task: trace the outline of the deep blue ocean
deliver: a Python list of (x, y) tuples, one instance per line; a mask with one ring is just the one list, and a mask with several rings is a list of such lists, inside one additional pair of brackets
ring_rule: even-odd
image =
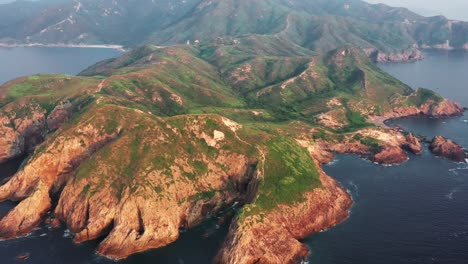
[[(350, 191), (355, 202), (348, 220), (334, 228), (311, 236), (303, 241), (310, 246), (312, 252), (310, 264), (428, 264), (432, 263), (451, 264), (468, 264), (468, 166), (432, 156), (426, 149), (422, 156), (411, 156), (409, 161), (399, 166), (385, 167), (376, 165), (352, 155), (341, 155), (332, 163), (324, 167), (326, 171)], [(416, 63), (379, 65), (386, 71), (414, 87), (424, 87), (433, 89), (447, 97), (454, 99), (468, 107), (468, 54), (463, 52), (437, 52), (427, 52), (427, 59)], [(63, 229), (51, 231), (43, 225), (28, 237), (15, 240), (0, 242), (0, 263), (17, 263), (14, 257), (25, 252), (30, 253), (30, 258), (22, 263), (114, 263), (94, 254), (95, 242), (74, 245)], [(182, 234), (177, 242), (165, 248), (138, 254), (118, 263), (169, 263), (186, 264), (211, 263), (227, 231), (227, 225), (217, 227), (214, 221)], [(37, 65), (34, 70), (9, 72), (0, 66), (0, 82), (17, 76), (40, 72), (63, 73), (76, 73), (94, 62), (118, 54), (109, 54), (107, 50), (92, 50), (88, 63), (74, 68), (54, 67), (58, 65), (75, 66), (73, 56), (84, 57), (90, 50), (66, 52), (59, 48), (54, 56), (54, 49), (46, 51), (57, 61), (49, 63), (42, 51), (28, 57), (36, 59), (32, 62), (26, 59), (21, 63)], [(468, 116), (447, 119), (432, 119), (416, 117), (392, 121), (389, 125), (399, 125), (418, 134), (429, 136), (444, 135), (468, 148)], [(20, 161), (14, 161), (0, 167), (0, 177), (6, 177), (14, 172)], [(5, 203), (0, 206), (0, 215), (5, 213), (13, 204)], [(0, 50), (0, 61), (4, 61), (5, 56), (12, 58), (8, 51)]]

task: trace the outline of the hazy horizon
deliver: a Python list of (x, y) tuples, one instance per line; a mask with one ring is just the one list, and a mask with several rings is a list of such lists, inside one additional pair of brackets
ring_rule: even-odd
[(405, 7), (421, 15), (428, 16), (443, 15), (451, 19), (463, 20), (468, 21), (468, 12), (465, 11), (468, 10), (468, 0), (447, 0), (443, 1), (437, 0), (364, 0), (370, 3), (383, 3), (392, 6), (401, 7)]
[[(437, 0), (364, 0), (370, 3), (383, 3), (392, 6), (401, 7), (405, 7), (419, 14), (426, 16), (443, 15), (449, 18), (468, 21), (468, 12), (465, 11), (468, 10), (468, 0), (447, 0), (443, 1)], [(0, 4), (14, 2), (14, 0), (0, 0)]]

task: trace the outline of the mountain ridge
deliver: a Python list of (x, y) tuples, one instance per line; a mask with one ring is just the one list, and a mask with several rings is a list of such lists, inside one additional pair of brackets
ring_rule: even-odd
[(241, 0), (216, 1), (198, 0), (183, 1), (173, 0), (157, 1), (137, 0), (125, 2), (105, 0), (96, 1), (82, 0), (40, 3), (17, 2), (0, 6), (0, 13), (10, 13), (16, 10), (29, 10), (22, 15), (12, 18), (6, 15), (0, 22), (0, 42), (7, 44), (24, 44), (31, 43), (54, 44), (116, 44), (128, 47), (134, 47), (142, 44), (167, 45), (204, 42), (212, 42), (219, 38), (229, 37), (237, 39), (267, 35), (306, 49), (323, 53), (340, 47), (345, 44), (351, 44), (373, 53), (378, 52), (374, 59), (382, 61), (422, 59), (419, 53), (414, 53), (420, 49), (432, 48), (445, 49), (468, 49), (468, 23), (447, 19), (441, 16), (426, 18), (403, 8), (395, 8), (379, 4), (370, 4), (357, 0), (308, 1), (258, 0), (251, 1)]
[[(323, 172), (321, 164), (332, 161), (334, 153), (354, 153), (381, 164), (403, 163), (408, 157), (407, 151), (421, 154), (421, 145), (412, 135), (403, 135), (400, 131), (374, 125), (388, 118), (422, 114), (437, 117), (457, 115), (463, 112), (463, 108), (429, 90), (419, 89), (415, 91), (378, 68), (361, 49), (349, 45), (322, 55), (298, 52), (266, 42), (246, 46), (231, 39), (224, 39), (215, 44), (185, 45), (166, 47), (144, 46), (131, 50), (120, 57), (101, 62), (82, 72), (80, 76), (54, 75), (35, 75), (16, 79), (0, 86), (0, 164), (25, 154), (26, 159), (17, 173), (0, 186), (0, 201), (9, 200), (19, 202), (0, 222), (0, 239), (11, 239), (25, 235), (41, 223), (48, 210), (70, 229), (76, 243), (103, 238), (96, 249), (97, 253), (113, 259), (123, 259), (134, 253), (165, 246), (177, 240), (182, 230), (191, 228), (233, 206), (238, 209), (215, 263), (298, 263), (308, 257), (309, 249), (299, 240), (313, 233), (334, 226), (347, 218), (352, 201), (350, 195), (335, 181)], [(256, 48), (245, 53), (246, 47)]]

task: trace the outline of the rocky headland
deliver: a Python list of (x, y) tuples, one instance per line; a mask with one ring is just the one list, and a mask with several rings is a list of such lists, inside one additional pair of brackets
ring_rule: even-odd
[[(19, 202), (0, 222), (0, 239), (12, 239), (26, 235), (41, 223), (47, 215), (58, 220), (72, 232), (74, 241), (78, 243), (101, 238), (97, 253), (113, 259), (122, 259), (134, 253), (165, 246), (178, 239), (180, 230), (190, 229), (204, 221), (207, 217), (235, 204), (241, 207), (230, 226), (229, 233), (215, 260), (219, 263), (297, 263), (307, 258), (310, 250), (299, 240), (340, 223), (348, 217), (352, 202), (350, 195), (322, 170), (321, 165), (332, 161), (335, 153), (357, 154), (379, 164), (389, 165), (405, 162), (411, 153), (421, 155), (421, 144), (415, 136), (384, 126), (385, 119), (421, 114), (440, 117), (460, 114), (463, 110), (459, 105), (425, 89), (415, 91), (379, 70), (359, 48), (346, 46), (322, 57), (296, 56), (284, 58), (259, 55), (252, 59), (239, 58), (227, 51), (240, 47), (224, 42), (196, 50), (192, 47), (162, 47), (145, 46), (127, 53), (120, 57), (99, 63), (76, 77), (60, 75), (38, 75), (20, 78), (0, 86), (0, 163), (25, 155), (26, 159), (17, 173), (0, 186), (0, 201), (9, 200)], [(232, 67), (231, 60), (240, 61)]]

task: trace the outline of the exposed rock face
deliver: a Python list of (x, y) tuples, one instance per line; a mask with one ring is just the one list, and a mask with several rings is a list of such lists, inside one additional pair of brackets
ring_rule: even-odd
[(18, 103), (20, 104), (11, 104), (4, 107), (0, 113), (0, 163), (19, 156), (30, 150), (35, 146), (42, 141), (47, 133), (45, 111), (39, 105)]
[(57, 129), (64, 123), (72, 116), (74, 111), (72, 103), (71, 104), (69, 101), (58, 104), (47, 117), (47, 126), (50, 131), (53, 131)]
[(346, 114), (346, 112), (344, 108), (340, 109), (334, 110), (324, 113), (320, 114), (319, 115), (315, 117), (315, 121), (319, 124), (323, 126), (335, 129), (339, 129), (344, 127), (348, 125), (349, 121), (345, 118)]
[(390, 165), (393, 164), (398, 164), (403, 162), (407, 160), (407, 155), (402, 148), (398, 147), (386, 147), (381, 151), (373, 156), (373, 161), (380, 164)]
[(392, 110), (381, 115), (375, 116), (370, 116), (369, 120), (373, 123), (380, 126), (386, 126), (383, 122), (390, 119), (394, 119), (404, 117), (420, 115), (424, 115), (432, 117), (446, 117), (462, 115), (465, 110), (462, 106), (455, 102), (448, 99), (444, 99), (438, 103), (430, 100), (425, 103), (419, 107), (415, 106), (402, 107), (398, 107)]
[(459, 162), (465, 162), (467, 157), (464, 148), (459, 145), (453, 141), (447, 139), (441, 136), (435, 136), (430, 145), (430, 149), (435, 155), (443, 157)]
[(305, 194), (305, 201), (299, 202), (293, 206), (281, 205), (276, 209), (262, 216), (257, 215), (238, 220), (231, 225), (228, 235), (214, 263), (240, 263), (244, 264), (251, 263), (298, 263), (308, 255), (309, 248), (297, 240), (306, 237), (311, 234), (338, 224), (348, 217), (348, 210), (352, 203), (350, 195), (335, 181), (321, 171), (320, 179), (324, 188), (318, 188), (311, 192)]
[(381, 164), (389, 165), (394, 164), (398, 164), (406, 161), (408, 157), (406, 150), (416, 154), (420, 154), (422, 150), (419, 141), (411, 134), (405, 136), (396, 130), (390, 129), (382, 129), (366, 129), (353, 133), (349, 134), (341, 140), (337, 141), (327, 141), (319, 140), (313, 144), (308, 144), (307, 141), (300, 141), (301, 145), (307, 148), (313, 157), (322, 164), (328, 163), (332, 161), (334, 157), (333, 153), (344, 154), (354, 154), (368, 158), (372, 161)]
[(409, 133), (406, 137), (406, 139), (407, 143), (403, 144), (403, 148), (413, 153), (413, 154), (420, 155), (422, 154), (422, 147), (418, 138), (417, 138), (411, 133)]
[(64, 136), (58, 137), (54, 140), (43, 150), (38, 150), (25, 167), (20, 170), (13, 178), (4, 185), (0, 187), (0, 201), (11, 200), (21, 202), (0, 221), (0, 237), (4, 239), (12, 238), (25, 235), (37, 226), (41, 220), (41, 217), (51, 208), (51, 201), (48, 193), (55, 193), (63, 186), (69, 175), (81, 161), (88, 157), (98, 148), (115, 137), (119, 131), (112, 131), (112, 133), (106, 133), (101, 129), (91, 126), (84, 126), (76, 131), (81, 136), (71, 138)]
[(68, 101), (57, 105), (48, 116), (45, 109), (38, 104), (25, 100), (21, 100), (18, 102), (10, 103), (0, 110), (0, 163), (4, 162), (10, 159), (29, 153), (39, 144), (43, 142), (49, 132), (57, 129), (71, 117), (76, 110), (72, 104)]
[(61, 128), (38, 148), (25, 167), (4, 185), (0, 187), (0, 201), (12, 200), (21, 202), (0, 221), (0, 238), (7, 239), (25, 235), (36, 227), (51, 206), (51, 193), (60, 196), (54, 215), (65, 223), (75, 234), (75, 242), (81, 242), (106, 236), (98, 248), (98, 253), (114, 259), (124, 258), (134, 253), (167, 245), (179, 238), (179, 228), (190, 228), (200, 223), (208, 214), (215, 213), (237, 201), (244, 201), (248, 184), (255, 174), (256, 159), (248, 156), (252, 148), (236, 136), (238, 124), (224, 118), (214, 116), (196, 117), (188, 116), (166, 120), (125, 108), (104, 106), (95, 108), (82, 116), (78, 122)]
[(417, 49), (409, 49), (402, 52), (397, 52), (385, 53), (375, 49), (364, 49), (365, 52), (370, 58), (376, 62), (380, 63), (391, 62), (410, 62), (424, 59), (424, 57), (422, 53)]

